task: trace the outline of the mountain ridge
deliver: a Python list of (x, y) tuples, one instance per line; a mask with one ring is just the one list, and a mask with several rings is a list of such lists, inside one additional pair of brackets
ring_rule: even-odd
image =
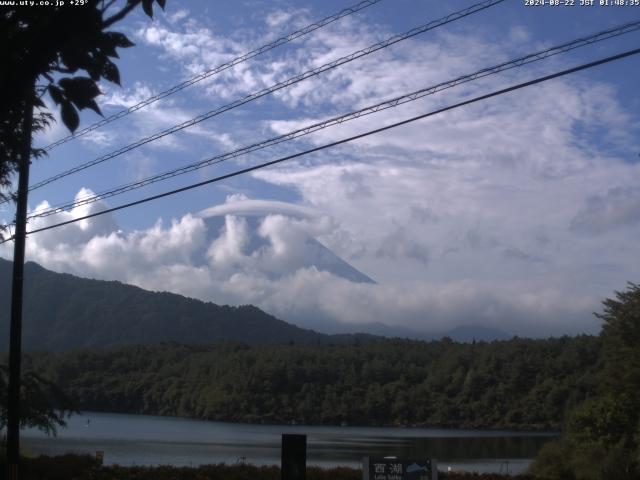
[[(303, 229), (293, 227), (290, 231), (299, 236), (297, 247), (303, 248), (298, 254), (288, 260), (293, 264), (288, 266), (294, 270), (313, 267), (320, 271), (327, 272), (337, 277), (343, 278), (355, 283), (361, 283), (376, 284), (375, 280), (359, 270), (342, 258)], [(267, 215), (244, 214), (246, 215), (233, 215), (233, 217), (239, 219), (247, 229), (248, 241), (242, 248), (242, 254), (250, 256), (258, 255), (271, 247), (271, 240), (265, 235), (259, 235), (260, 225)], [(208, 214), (204, 211), (199, 214), (207, 228), (207, 238), (206, 245), (212, 245), (226, 229), (227, 216)], [(280, 278), (284, 272), (274, 272), (262, 271), (271, 278)], [(199, 254), (200, 262), (207, 263), (205, 248)]]
[[(23, 350), (28, 351), (64, 351), (80, 348), (97, 348), (156, 344), (167, 342), (198, 345), (224, 341), (258, 344), (300, 343), (305, 344), (338, 344), (373, 341), (386, 337), (431, 340), (449, 336), (454, 341), (477, 341), (505, 340), (509, 335), (487, 331), (483, 337), (468, 333), (480, 327), (458, 327), (448, 332), (430, 334), (381, 324), (371, 333), (357, 333), (346, 330), (325, 333), (291, 324), (275, 317), (252, 305), (233, 306), (216, 304), (168, 292), (155, 292), (114, 280), (89, 279), (66, 273), (53, 272), (34, 262), (26, 262), (25, 269), (23, 320)], [(0, 320), (0, 352), (7, 350), (9, 332), (9, 315), (12, 262), (0, 257)]]
[[(69, 274), (52, 272), (33, 262), (26, 262), (25, 267), (25, 279), (23, 317), (23, 345), (25, 350), (46, 350), (57, 351), (81, 348), (152, 344), (167, 341), (195, 344), (209, 343), (221, 340), (240, 341), (244, 343), (321, 343), (329, 341), (329, 336), (286, 323), (252, 305), (238, 306), (218, 305), (167, 292), (152, 292), (116, 281), (86, 279)], [(0, 301), (8, 308), (10, 297), (10, 278), (12, 262), (0, 258)], [(8, 345), (9, 308), (0, 310), (0, 345)]]

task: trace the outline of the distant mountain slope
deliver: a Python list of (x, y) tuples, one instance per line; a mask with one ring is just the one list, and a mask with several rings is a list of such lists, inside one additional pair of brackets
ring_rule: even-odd
[[(221, 306), (169, 293), (151, 292), (115, 281), (92, 280), (50, 271), (32, 262), (25, 264), (25, 288), (23, 334), (24, 350), (43, 350), (58, 351), (81, 347), (102, 347), (120, 345), (149, 344), (172, 341), (188, 344), (199, 344), (222, 340), (230, 340), (248, 343), (284, 343), (292, 341), (298, 343), (338, 342), (348, 340), (346, 336), (334, 337), (297, 327), (280, 320), (253, 306)], [(8, 340), (12, 262), (0, 259), (0, 351), (7, 351)]]
[[(282, 271), (272, 271), (260, 270), (272, 278), (277, 278), (303, 268), (313, 267), (320, 271), (328, 272), (335, 276), (349, 280), (356, 283), (376, 283), (373, 279), (357, 269), (303, 230), (289, 226), (289, 232), (294, 234), (298, 242), (290, 246), (294, 247), (285, 265), (281, 265)], [(234, 216), (243, 221), (247, 228), (247, 243), (243, 249), (243, 254), (260, 258), (260, 253), (272, 247), (270, 239), (260, 234), (260, 225), (265, 219), (265, 215), (246, 214)], [(198, 215), (204, 220), (207, 227), (208, 235), (205, 245), (211, 245), (225, 229), (225, 216), (212, 214), (210, 209), (202, 212)], [(206, 252), (202, 251), (200, 255), (201, 263), (207, 263)]]
[[(393, 327), (382, 324), (365, 324), (358, 327), (371, 333), (353, 333), (345, 326), (331, 328), (327, 325), (315, 327), (334, 333), (328, 334), (301, 328), (278, 319), (251, 305), (236, 307), (218, 305), (166, 292), (151, 292), (115, 281), (92, 280), (50, 271), (31, 261), (25, 264), (25, 289), (23, 331), (23, 346), (25, 350), (63, 351), (68, 349), (136, 345), (148, 345), (163, 342), (177, 342), (185, 344), (205, 344), (222, 340), (236, 341), (250, 344), (297, 343), (340, 343), (365, 342), (379, 339), (383, 336), (430, 340), (450, 336), (454, 341), (491, 340), (510, 338), (504, 332), (478, 327), (468, 326), (437, 334), (420, 332), (397, 326)], [(8, 350), (8, 340), (12, 262), (0, 258), (0, 352)]]

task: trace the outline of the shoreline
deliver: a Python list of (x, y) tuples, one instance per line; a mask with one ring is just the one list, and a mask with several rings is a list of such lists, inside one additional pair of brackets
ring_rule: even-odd
[(538, 425), (528, 425), (524, 426), (512, 425), (488, 427), (484, 426), (441, 424), (432, 425), (422, 424), (371, 424), (345, 423), (341, 424), (323, 423), (316, 424), (310, 423), (268, 421), (262, 420), (257, 422), (202, 418), (187, 416), (168, 415), (159, 413), (144, 413), (94, 409), (96, 410), (81, 410), (71, 416), (85, 416), (85, 414), (107, 414), (128, 415), (140, 417), (157, 417), (169, 419), (204, 422), (242, 426), (269, 426), (321, 428), (376, 428), (406, 430), (445, 430), (465, 432), (497, 433), (516, 434), (520, 433), (529, 436), (543, 436), (556, 437), (561, 435), (561, 429)]
[[(91, 478), (95, 480), (170, 480), (177, 478), (184, 480), (245, 480), (249, 478), (257, 480), (279, 480), (281, 474), (279, 466), (257, 466), (246, 464), (231, 465), (222, 463), (202, 465), (196, 467), (150, 466), (104, 466), (96, 459), (88, 455), (67, 454), (59, 456), (22, 457), (22, 469), (25, 480), (43, 480), (63, 478)], [(306, 469), (307, 480), (362, 480), (362, 469), (345, 467), (323, 468), (312, 466)], [(515, 479), (520, 480), (530, 480), (534, 478), (527, 474), (473, 473), (453, 471), (449, 472), (438, 469), (438, 479), (443, 480), (464, 480), (468, 479), (499, 480)], [(0, 457), (0, 468), (4, 467), (4, 459)]]
[(541, 447), (554, 438), (554, 434), (538, 432), (400, 428), (269, 425), (214, 422), (178, 418), (96, 412), (83, 412), (70, 418), (69, 428), (60, 430), (57, 438), (48, 438), (36, 429), (23, 433), (23, 446), (36, 454), (61, 455), (67, 452), (94, 455), (96, 451), (104, 451), (106, 465), (154, 465), (191, 466), (218, 463), (234, 464), (241, 457), (256, 466), (280, 464), (281, 434), (286, 433), (307, 434), (307, 464), (324, 468), (339, 467), (357, 468), (364, 457), (396, 456), (402, 458), (428, 457), (437, 459), (443, 470), (450, 466), (460, 471), (495, 472), (504, 471), (503, 463), (509, 462), (509, 471), (518, 473), (525, 471)]

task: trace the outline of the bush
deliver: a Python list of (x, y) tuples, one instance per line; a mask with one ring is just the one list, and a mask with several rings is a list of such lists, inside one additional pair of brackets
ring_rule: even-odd
[[(94, 478), (100, 468), (99, 463), (92, 457), (88, 455), (84, 455), (67, 454), (60, 456), (52, 457), (43, 455), (32, 458), (21, 457), (21, 471), (23, 480), (88, 480)], [(0, 454), (0, 472), (5, 473), (7, 467), (5, 449), (1, 447)]]
[(571, 467), (569, 464), (570, 451), (569, 447), (564, 440), (557, 440), (544, 444), (531, 466), (530, 470), (534, 478), (542, 480), (576, 480)]
[[(86, 455), (67, 454), (59, 457), (40, 456), (30, 459), (23, 458), (23, 480), (220, 480), (280, 480), (280, 467), (274, 466), (232, 465), (220, 464), (195, 467), (179, 467), (167, 466), (147, 467), (101, 466), (93, 457)], [(307, 467), (307, 480), (361, 480), (362, 470), (344, 467), (326, 469), (315, 467)], [(464, 473), (458, 472), (442, 473), (438, 474), (441, 480), (532, 480), (532, 476), (524, 475), (516, 476), (493, 474)], [(2, 462), (0, 456), (0, 467), (4, 473), (7, 464)]]

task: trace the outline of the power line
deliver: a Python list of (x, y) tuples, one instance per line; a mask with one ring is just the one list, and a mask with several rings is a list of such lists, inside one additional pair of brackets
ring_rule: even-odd
[(274, 41), (259, 47), (228, 62), (217, 66), (146, 99), (126, 109), (120, 111), (76, 132), (46, 146), (44, 150), (48, 151), (56, 147), (86, 134), (125, 116), (184, 89), (192, 85), (232, 67), (301, 37), (354, 13), (380, 2), (381, 0), (364, 0), (356, 5), (346, 8), (337, 13), (289, 34)]
[[(247, 173), (326, 149), (385, 131), (448, 111), (540, 83), (573, 73), (611, 62), (640, 53), (640, 48), (638, 48), (575, 67), (499, 90), (448, 106), (398, 122), (353, 136), (349, 137), (301, 152), (240, 170), (159, 194), (147, 197), (139, 200), (63, 222), (32, 230), (26, 234), (32, 234), (63, 226), (98, 216), (138, 205), (186, 191)], [(12, 237), (1, 242), (0, 244), (13, 239)]]
[(266, 88), (248, 95), (242, 98), (162, 131), (151, 135), (129, 145), (36, 183), (30, 187), (31, 191), (70, 175), (86, 169), (128, 152), (136, 148), (199, 123), (203, 121), (282, 89), (354, 60), (441, 26), (463, 18), (505, 1), (506, 0), (486, 0), (472, 6), (450, 14), (442, 18), (412, 29), (402, 34), (392, 36), (385, 40), (316, 68), (312, 69)]
[(640, 30), (640, 19), (626, 24), (609, 29), (534, 53), (530, 54), (447, 81), (400, 96), (336, 117), (320, 122), (259, 142), (222, 154), (218, 155), (181, 167), (158, 174), (105, 191), (68, 202), (30, 215), (29, 219), (48, 216), (77, 207), (115, 196), (209, 166), (306, 135), (331, 126), (340, 124), (374, 113), (401, 105), (471, 81), (538, 61), (588, 45), (635, 31)]
[(504, 1), (505, 0), (487, 0), (421, 26), (399, 35), (395, 35), (383, 41), (361, 50), (300, 74), (222, 106), (194, 118), (142, 139), (108, 154), (102, 156), (61, 173), (48, 178), (31, 186), (30, 190), (36, 189), (67, 176), (121, 155), (138, 147), (169, 135), (235, 108), (274, 92), (292, 85), (344, 64), (422, 33), (473, 14)]

